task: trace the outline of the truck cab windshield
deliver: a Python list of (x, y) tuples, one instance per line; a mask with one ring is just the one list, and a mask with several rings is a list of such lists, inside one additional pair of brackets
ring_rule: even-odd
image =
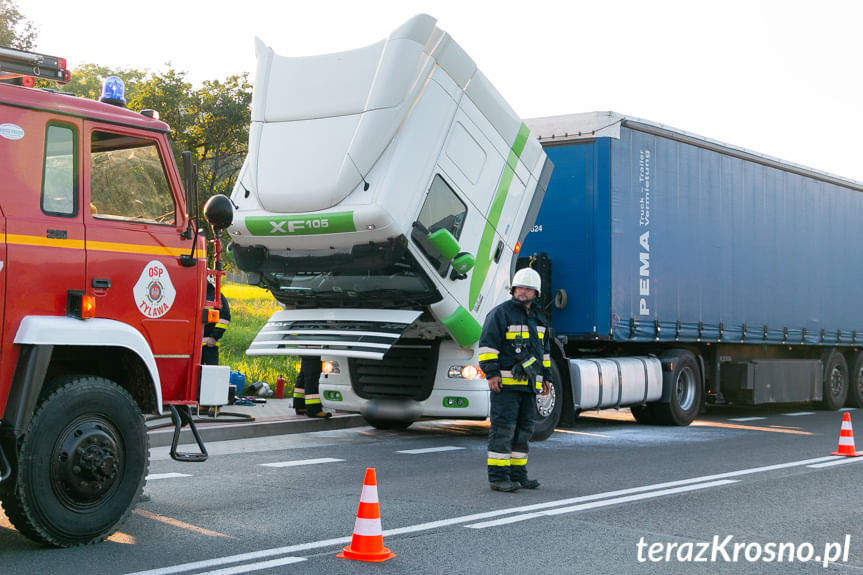
[(286, 258), (280, 271), (264, 271), (262, 277), (264, 285), (270, 289), (279, 302), (289, 307), (335, 307), (378, 308), (405, 307), (420, 308), (441, 300), (441, 295), (408, 252), (403, 251), (397, 259), (369, 258), (373, 261), (352, 259), (342, 262), (337, 255), (319, 258)]

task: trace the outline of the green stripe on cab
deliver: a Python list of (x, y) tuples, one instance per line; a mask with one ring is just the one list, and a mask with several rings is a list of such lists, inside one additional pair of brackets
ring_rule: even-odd
[(246, 227), (252, 236), (294, 236), (339, 233), (356, 232), (352, 211), (321, 214), (299, 214), (287, 216), (248, 216), (245, 220)]

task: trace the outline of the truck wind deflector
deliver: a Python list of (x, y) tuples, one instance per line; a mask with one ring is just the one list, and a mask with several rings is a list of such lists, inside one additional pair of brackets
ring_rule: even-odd
[(257, 335), (247, 351), (246, 355), (293, 355), (308, 356), (335, 355), (346, 357), (381, 359), (412, 323), (421, 315), (421, 311), (403, 310), (334, 309), (310, 309), (306, 310), (288, 310), (276, 312)]

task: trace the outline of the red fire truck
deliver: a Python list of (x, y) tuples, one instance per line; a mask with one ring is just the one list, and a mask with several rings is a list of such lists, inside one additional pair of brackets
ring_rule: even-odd
[[(202, 391), (228, 389), (227, 367), (200, 365), (203, 319), (219, 302), (205, 302), (207, 272), (221, 279), (218, 262), (208, 271), (204, 239), (189, 213), (194, 185), (191, 156), (184, 153), (185, 183), (180, 178), (169, 141), (169, 129), (152, 110), (136, 113), (119, 106), (30, 87), (32, 77), (69, 81), (64, 59), (0, 47), (0, 79), (17, 79), (18, 86), (0, 82), (0, 389), (0, 498), (6, 515), (21, 534), (50, 546), (69, 546), (105, 540), (124, 521), (142, 493), (149, 464), (149, 444), (144, 414), (170, 415), (175, 428), (171, 456), (178, 461), (206, 461), (207, 454), (190, 414)], [(200, 451), (184, 454), (177, 450), (180, 429), (188, 425)], [(116, 104), (124, 98), (117, 85), (110, 101)]]

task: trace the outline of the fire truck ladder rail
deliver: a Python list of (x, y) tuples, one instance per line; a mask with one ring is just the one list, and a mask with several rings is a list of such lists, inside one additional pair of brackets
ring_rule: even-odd
[[(177, 461), (186, 462), (205, 462), (208, 458), (208, 454), (206, 448), (194, 422), (189, 407), (185, 405), (178, 406), (169, 403), (168, 407), (171, 413), (171, 417), (174, 424), (174, 430), (170, 454), (171, 458)], [(178, 452), (177, 448), (183, 426), (187, 423), (201, 452), (199, 453)]]

